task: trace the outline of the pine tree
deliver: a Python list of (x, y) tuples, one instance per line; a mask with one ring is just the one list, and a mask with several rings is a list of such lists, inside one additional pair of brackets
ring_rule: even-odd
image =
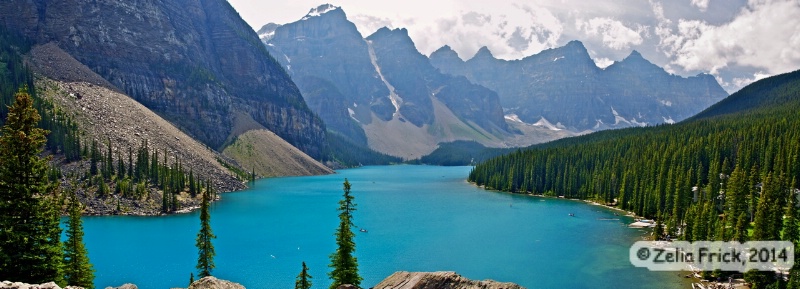
[(66, 284), (83, 287), (89, 289), (94, 288), (94, 270), (88, 256), (83, 239), (83, 230), (81, 218), (81, 214), (83, 210), (83, 206), (79, 201), (73, 185), (73, 190), (70, 195), (68, 208), (69, 216), (66, 232), (67, 239), (64, 243), (64, 272)]
[(121, 148), (117, 153), (117, 159), (118, 163), (117, 172), (117, 178), (118, 180), (126, 177), (125, 176), (126, 171), (123, 159), (121, 153)]
[(336, 252), (330, 255), (331, 261), (330, 267), (333, 269), (328, 275), (333, 281), (330, 288), (334, 289), (343, 284), (350, 284), (359, 287), (362, 278), (358, 275), (358, 267), (357, 258), (353, 255), (355, 250), (354, 234), (351, 229), (354, 225), (352, 221), (352, 212), (356, 210), (354, 201), (354, 197), (350, 193), (352, 188), (349, 182), (346, 178), (343, 187), (343, 199), (339, 201), (339, 214), (340, 224), (335, 234), (336, 238), (337, 248)]
[(113, 155), (112, 146), (110, 139), (109, 138), (108, 142), (106, 158), (104, 161), (105, 168), (104, 170), (105, 174), (105, 178), (110, 179), (111, 175), (115, 174), (114, 169), (114, 165), (112, 155)]
[(210, 224), (210, 217), (209, 208), (210, 198), (209, 193), (211, 192), (205, 191), (202, 197), (200, 217), (201, 227), (196, 240), (196, 246), (198, 250), (198, 261), (196, 267), (199, 271), (198, 277), (202, 278), (204, 277), (211, 276), (211, 272), (215, 267), (214, 260), (215, 252), (214, 247), (211, 241), (212, 239), (216, 238), (212, 231)]
[(132, 146), (130, 146), (128, 150), (128, 158), (127, 175), (132, 177), (133, 178), (134, 173), (133, 166), (133, 155)]
[(190, 168), (189, 179), (189, 192), (193, 199), (197, 194), (197, 189), (193, 173), (193, 169)]
[(100, 154), (96, 140), (93, 140), (91, 147), (90, 156), (90, 176), (95, 176), (98, 172), (97, 162), (100, 161), (101, 158)]
[(310, 279), (314, 278), (308, 273), (308, 269), (305, 262), (302, 262), (302, 268), (301, 272), (296, 278), (295, 289), (310, 289), (312, 286), (312, 282)]
[(193, 272), (191, 273), (190, 274), (189, 287), (191, 287), (191, 284), (194, 283), (194, 277)]
[(33, 98), (23, 90), (15, 94), (15, 102), (10, 106), (5, 124), (0, 133), (0, 229), (0, 276), (6, 279), (30, 283), (43, 283), (53, 281), (62, 282), (60, 269), (62, 250), (60, 241), (59, 210), (58, 198), (55, 185), (47, 180), (48, 163), (46, 159), (39, 157), (46, 140), (45, 135), (49, 132), (36, 127), (41, 118), (33, 104)]

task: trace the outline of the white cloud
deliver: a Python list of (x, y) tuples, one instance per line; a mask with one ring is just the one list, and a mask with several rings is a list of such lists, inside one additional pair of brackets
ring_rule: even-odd
[(629, 49), (633, 45), (638, 45), (642, 43), (643, 39), (641, 35), (647, 28), (640, 25), (637, 30), (627, 27), (621, 22), (617, 20), (605, 17), (596, 17), (586, 21), (580, 19), (576, 20), (576, 27), (588, 36), (601, 38), (604, 45), (612, 49), (617, 50)]
[(701, 11), (705, 12), (708, 8), (708, 7), (710, 0), (691, 0), (691, 4), (696, 7)]
[(348, 16), (348, 19), (356, 25), (358, 31), (365, 38), (379, 29), (383, 27), (394, 28), (390, 19), (386, 18), (375, 17), (375, 16), (359, 14), (360, 15)]
[(735, 78), (732, 80), (732, 84), (737, 86), (739, 87), (743, 87), (752, 83), (759, 80), (769, 77), (771, 75), (761, 72), (757, 72), (750, 78)]
[[(403, 27), (407, 28), (418, 49), (424, 54), (429, 54), (444, 45), (448, 45), (464, 59), (470, 59), (482, 46), (487, 46), (495, 57), (506, 59), (517, 59), (537, 53), (545, 49), (554, 47), (558, 45), (564, 30), (562, 22), (548, 8), (527, 4), (513, 3), (517, 1), (507, 1), (503, 3), (494, 3), (472, 2), (467, 5), (462, 5), (463, 10), (453, 15), (443, 15), (433, 20), (408, 21), (412, 19), (393, 19), (391, 24), (396, 27)], [(360, 19), (353, 19), (359, 27), (366, 26)]]
[(609, 66), (613, 64), (615, 62), (612, 60), (607, 58), (595, 57), (593, 59), (595, 63), (598, 68), (604, 69)]
[[(800, 69), (800, 0), (679, 0), (650, 0), (646, 1), (612, 0), (585, 1), (581, 0), (498, 0), (494, 1), (450, 0), (433, 1), (427, 0), (382, 1), (362, 0), (336, 0), (333, 4), (342, 7), (364, 36), (368, 36), (380, 27), (407, 28), (418, 49), (424, 54), (428, 54), (447, 43), (464, 59), (470, 58), (483, 46), (487, 46), (497, 58), (516, 59), (537, 53), (545, 49), (561, 46), (572, 40), (583, 41), (598, 67), (623, 58), (634, 48), (670, 73), (686, 76), (702, 73), (713, 73), (726, 90), (732, 92), (758, 77), (753, 73), (759, 71), (765, 76)], [(267, 22), (286, 23), (298, 20), (321, 2), (309, 0), (282, 1), (228, 0), (256, 30)]]
[[(718, 25), (712, 25), (700, 20), (678, 20), (677, 31), (670, 29), (666, 31), (656, 31), (661, 38), (660, 47), (664, 53), (672, 57), (671, 63), (681, 67), (688, 71), (709, 71), (717, 76), (721, 69), (735, 66), (757, 68), (770, 75), (786, 72), (800, 67), (800, 16), (800, 2), (794, 0), (766, 1), (750, 1), (731, 22)], [(658, 27), (667, 30), (668, 24), (661, 23)], [(737, 83), (745, 83), (734, 80), (731, 84), (740, 87)]]

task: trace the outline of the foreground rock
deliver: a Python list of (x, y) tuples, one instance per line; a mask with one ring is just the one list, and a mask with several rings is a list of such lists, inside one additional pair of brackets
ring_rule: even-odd
[(525, 289), (522, 286), (508, 282), (499, 282), (491, 280), (477, 281), (463, 277), (454, 272), (408, 272), (400, 271), (393, 274), (376, 285), (374, 289)]
[(138, 287), (137, 286), (133, 284), (128, 283), (118, 287), (109, 287), (111, 286), (104, 288), (107, 289), (138, 289)]
[[(62, 288), (53, 282), (46, 283), (42, 284), (30, 284), (18, 282), (2, 281), (4, 282), (0, 282), (0, 289), (62, 289)], [(72, 286), (68, 286), (63, 289), (85, 289), (82, 287)]]
[(229, 281), (225, 280), (221, 280), (216, 278), (212, 276), (208, 276), (194, 282), (190, 285), (188, 289), (246, 289), (243, 285)]

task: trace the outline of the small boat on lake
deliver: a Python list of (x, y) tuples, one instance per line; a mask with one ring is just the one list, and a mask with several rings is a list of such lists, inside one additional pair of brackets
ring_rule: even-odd
[(369, 232), (365, 229), (361, 228), (359, 231), (364, 233)]

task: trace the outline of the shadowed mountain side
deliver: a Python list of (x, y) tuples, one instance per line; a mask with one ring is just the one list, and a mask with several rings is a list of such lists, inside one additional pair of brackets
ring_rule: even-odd
[(471, 81), (496, 91), (507, 114), (513, 114), (526, 123), (535, 123), (544, 119), (566, 129), (578, 131), (674, 123), (689, 117), (728, 95), (711, 75), (703, 74), (686, 78), (671, 74), (646, 60), (637, 51), (633, 51), (628, 57), (604, 69), (598, 68), (581, 42), (573, 40), (564, 46), (546, 50), (519, 60), (497, 60), (485, 46), (474, 57), (463, 62), (450, 47), (444, 46), (430, 55), (430, 62), (444, 73), (465, 76)]
[(258, 122), (310, 155), (320, 159), (326, 143), (324, 124), (307, 107), (299, 91), (285, 71), (269, 54), (251, 28), (225, 0), (183, 0), (163, 1), (147, 0), (131, 3), (126, 1), (54, 0), (13, 0), (0, 2), (0, 25), (17, 32), (39, 44), (54, 43), (114, 86), (171, 122), (191, 136), (213, 148), (219, 148), (230, 137), (233, 111), (240, 110), (250, 115)]
[[(219, 191), (234, 191), (245, 187), (230, 171), (220, 164), (220, 159), (233, 163), (230, 159), (212, 150), (207, 146), (196, 141), (150, 110), (126, 95), (108, 88), (85, 82), (60, 82), (49, 80), (42, 80), (40, 86), (45, 95), (78, 121), (80, 129), (91, 138), (103, 144), (111, 140), (113, 150), (127, 156), (129, 147), (135, 150), (146, 140), (150, 148), (162, 152), (166, 149), (172, 163), (178, 158), (187, 169), (191, 168), (199, 178), (213, 180)], [(102, 82), (103, 79), (53, 44), (34, 47), (31, 51), (27, 61), (36, 72), (48, 77)], [(271, 141), (264, 144), (279, 144), (282, 149), (263, 154), (260, 158), (269, 159), (271, 167), (285, 167), (283, 171), (277, 170), (278, 174), (262, 174), (266, 176), (285, 176), (302, 174), (306, 172), (320, 174), (330, 173), (329, 169), (322, 167), (316, 161), (300, 162), (294, 161), (280, 162), (285, 159), (311, 159), (306, 155), (273, 134), (261, 139)], [(254, 121), (246, 113), (236, 113), (250, 120), (242, 129), (234, 129), (239, 135), (252, 128), (263, 129), (261, 125)], [(252, 170), (253, 166), (242, 167), (246, 171)]]
[(383, 153), (408, 159), (417, 158), (432, 151), (438, 143), (456, 140), (474, 140), (489, 146), (504, 146), (504, 139), (513, 135), (503, 117), (503, 112), (495, 92), (469, 82), (465, 77), (446, 75), (437, 71), (424, 55), (420, 54), (404, 29), (390, 30), (385, 28), (364, 39), (342, 9), (331, 5), (321, 5), (296, 22), (283, 25), (267, 24), (258, 33), (268, 49), (290, 74), (304, 95), (309, 105), (326, 123), (328, 129), (348, 141)]

